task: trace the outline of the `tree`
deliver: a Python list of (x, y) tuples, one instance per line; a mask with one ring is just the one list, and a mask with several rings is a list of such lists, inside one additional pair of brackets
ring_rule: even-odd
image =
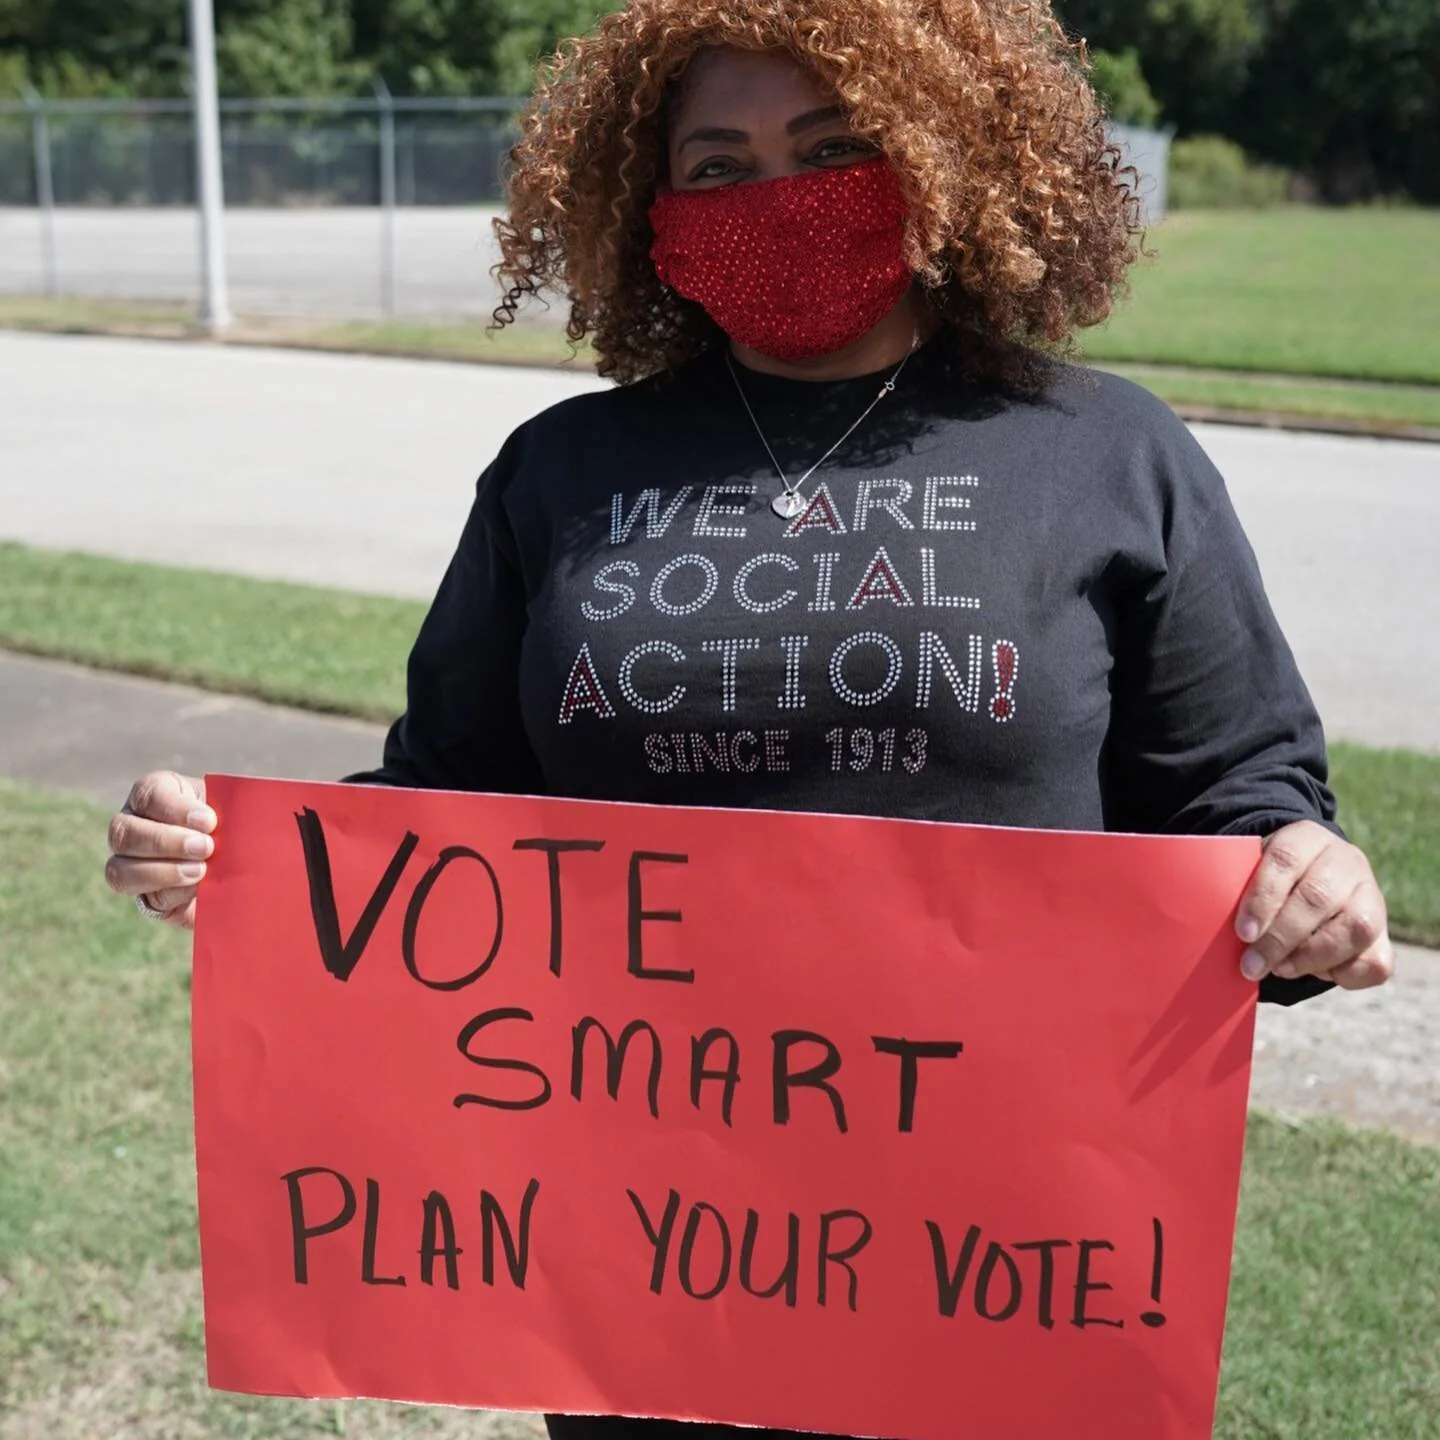
[(176, 94), (189, 65), (184, 6), (175, 0), (0, 0), (0, 55), (18, 56), (28, 79), (45, 93), (85, 96), (118, 92)]
[(533, 86), (537, 64), (552, 55), (562, 40), (588, 31), (605, 14), (618, 8), (618, 0), (503, 0), (505, 28), (496, 56), (497, 80), (501, 94), (526, 95)]
[(1141, 68), (1138, 52), (1131, 47), (1117, 54), (1103, 50), (1093, 51), (1091, 81), (1108, 114), (1117, 122), (1142, 127), (1153, 127), (1158, 123), (1161, 111), (1159, 103), (1150, 88)]
[(496, 52), (506, 27), (505, 0), (350, 0), (356, 54), (382, 76), (395, 94), (449, 95), (494, 93), (497, 85)]
[(1440, 7), (1432, 0), (1266, 0), (1267, 44), (1254, 66), (1251, 83), (1229, 130), (1253, 152), (1313, 174), (1326, 197), (1344, 202), (1403, 188), (1419, 201), (1440, 202)]
[(221, 2), (217, 16), (217, 66), (221, 94), (241, 96), (349, 95), (366, 82), (370, 71), (353, 57), (353, 33), (346, 0), (285, 0), (282, 5), (259, 0)]
[(1263, 23), (1255, 0), (1058, 0), (1057, 8), (1070, 34), (1084, 37), (1092, 47), (1119, 54), (1134, 48), (1166, 120), (1183, 130), (1226, 133), (1231, 109), (1248, 82), (1250, 66), (1264, 39)]

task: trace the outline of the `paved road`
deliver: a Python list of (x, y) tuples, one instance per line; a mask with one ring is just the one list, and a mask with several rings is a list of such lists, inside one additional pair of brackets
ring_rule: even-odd
[(543, 370), (395, 361), (207, 346), (0, 334), (0, 535), (54, 548), (64, 547), (409, 596), (432, 595), (460, 532), (478, 475), (516, 423), (557, 400), (600, 382)]
[[(231, 210), (225, 222), (232, 305), (241, 313), (377, 316), (381, 309), (381, 213), (375, 209)], [(69, 295), (196, 302), (199, 292), (196, 213), (186, 209), (60, 209), (56, 222), (58, 270), (62, 293)], [(396, 306), (404, 314), (459, 315), (487, 313), (493, 306), (494, 288), (488, 272), (497, 257), (490, 222), (498, 211), (481, 207), (399, 209), (395, 221)], [(43, 283), (41, 232), (37, 210), (0, 207), (0, 292), (39, 293)]]
[[(139, 342), (0, 335), (0, 535), (50, 547), (65, 547), (406, 595), (431, 594), (458, 534), (476, 476), (516, 422), (551, 403), (599, 383), (578, 374)], [(1440, 750), (1440, 447), (1199, 426), (1197, 433), (1226, 475), (1263, 565), (1271, 595), (1332, 733), (1375, 743)]]

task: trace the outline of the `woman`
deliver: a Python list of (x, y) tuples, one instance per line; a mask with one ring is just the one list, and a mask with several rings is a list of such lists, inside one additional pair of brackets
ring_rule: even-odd
[[(562, 55), (528, 115), (501, 234), (504, 324), (526, 296), (554, 287), (569, 295), (571, 338), (590, 338), (614, 390), (564, 403), (518, 429), (481, 480), (469, 524), (410, 659), (407, 714), (391, 730), (374, 783), (655, 802), (822, 810), (1032, 827), (1266, 836), (1265, 856), (1237, 917), (1246, 974), (1273, 1001), (1384, 983), (1393, 969), (1383, 901), (1365, 858), (1336, 831), (1321, 731), (1219, 477), (1184, 427), (1145, 391), (1055, 359), (1076, 329), (1103, 319), (1138, 249), (1137, 206), (1080, 65), (1049, 15), (982, 0), (635, 0)], [(173, 924), (190, 926), (216, 822), (195, 779), (148, 775), (113, 824), (109, 883)], [(657, 1433), (648, 1423), (552, 1421), (557, 1436)]]

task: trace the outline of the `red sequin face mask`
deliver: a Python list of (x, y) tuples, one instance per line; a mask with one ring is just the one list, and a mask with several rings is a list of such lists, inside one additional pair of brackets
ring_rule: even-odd
[(649, 215), (656, 236), (651, 255), (662, 283), (702, 306), (731, 339), (765, 356), (792, 361), (828, 355), (860, 340), (902, 300), (912, 280), (903, 255), (906, 209), (899, 181), (884, 158), (849, 166), (710, 190), (677, 192), (663, 187)]

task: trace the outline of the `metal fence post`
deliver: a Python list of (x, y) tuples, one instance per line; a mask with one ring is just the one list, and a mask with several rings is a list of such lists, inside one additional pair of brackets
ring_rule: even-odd
[(372, 82), (379, 108), (379, 184), (382, 213), (381, 226), (381, 305), (384, 315), (394, 315), (396, 305), (395, 242), (396, 180), (396, 136), (395, 111), (392, 96), (383, 78), (377, 75)]
[(200, 214), (202, 290), (201, 324), (213, 334), (228, 328), (232, 319), (229, 305), (224, 234), (224, 202), (212, 0), (189, 0), (189, 19), (192, 65), (192, 88)]
[(31, 118), (36, 196), (41, 228), (42, 267), (44, 292), (47, 298), (53, 299), (58, 297), (58, 262), (55, 227), (55, 209), (49, 124), (43, 101), (33, 87), (27, 84), (22, 93)]

